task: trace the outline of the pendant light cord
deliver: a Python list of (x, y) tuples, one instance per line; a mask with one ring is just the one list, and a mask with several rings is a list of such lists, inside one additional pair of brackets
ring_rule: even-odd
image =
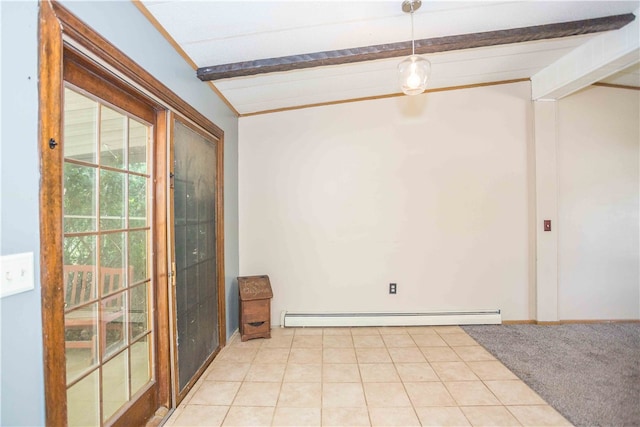
[(411, 13), (410, 11), (411, 19), (411, 29), (412, 49), (412, 56), (416, 55), (415, 54), (415, 46), (414, 27), (414, 16), (413, 3), (411, 3)]

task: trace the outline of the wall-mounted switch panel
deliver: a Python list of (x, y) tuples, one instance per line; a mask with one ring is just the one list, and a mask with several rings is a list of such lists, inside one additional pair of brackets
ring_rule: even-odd
[(544, 220), (544, 231), (551, 231), (551, 220)]
[(19, 254), (0, 256), (0, 297), (12, 295), (34, 289), (34, 273), (33, 252)]

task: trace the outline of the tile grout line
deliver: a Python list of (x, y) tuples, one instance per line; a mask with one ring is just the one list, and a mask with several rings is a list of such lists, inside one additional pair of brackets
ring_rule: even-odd
[[(410, 338), (413, 345), (406, 348), (417, 348), (420, 352), (425, 364), (435, 373), (435, 377), (439, 379), (437, 382), (443, 385), (456, 404), (454, 407), (458, 408), (464, 419), (471, 422), (462, 408), (466, 407), (479, 407), (494, 406), (506, 409), (507, 413), (514, 418), (516, 422), (522, 423), (510, 406), (549, 406), (547, 402), (543, 400), (540, 404), (529, 403), (508, 405), (502, 401), (488, 385), (486, 381), (504, 381), (523, 382), (518, 377), (505, 379), (495, 378), (488, 376), (482, 379), (470, 364), (473, 362), (500, 362), (496, 358), (474, 360), (473, 355), (470, 357), (460, 353), (455, 349), (462, 347), (483, 347), (477, 343), (452, 346), (449, 341), (456, 343), (453, 339), (445, 340), (442, 336), (446, 334), (461, 333), (459, 332), (447, 332), (434, 330), (436, 336), (443, 340), (446, 345), (442, 347), (447, 349), (452, 352), (459, 361), (464, 362), (460, 365), (471, 371), (478, 378), (474, 380), (452, 380), (448, 382), (478, 382), (484, 386), (500, 405), (461, 405), (459, 401), (451, 395), (442, 376), (433, 368), (432, 363), (417, 342), (414, 334), (406, 333)], [(403, 348), (395, 339), (384, 340), (385, 336), (398, 335), (404, 334), (384, 334), (379, 329), (369, 334), (358, 334), (354, 335), (351, 328), (348, 335), (350, 337), (349, 342), (353, 349), (360, 385), (361, 386), (369, 422), (373, 424), (372, 414), (369, 410), (370, 403), (365, 390), (365, 383), (362, 371), (362, 365), (366, 364), (358, 357), (357, 349), (366, 347), (356, 347), (355, 336), (375, 336), (379, 337), (382, 341), (384, 350), (390, 361), (408, 399), (412, 410), (419, 422), (422, 422), (418, 413), (417, 408), (410, 396), (406, 384), (410, 379), (403, 378), (400, 374), (398, 366), (401, 363), (414, 363), (412, 362), (400, 362), (396, 359), (402, 360), (402, 356), (398, 356), (394, 359), (392, 349)], [(340, 343), (335, 343), (335, 346), (329, 346), (325, 347), (324, 338), (331, 336), (342, 336), (342, 334), (326, 334), (326, 329), (323, 329), (320, 334), (312, 334), (302, 333), (297, 336), (309, 336), (318, 335), (321, 337), (319, 370), (320, 380), (320, 405), (319, 403), (320, 420), (321, 424), (325, 414), (324, 399), (324, 375), (326, 371), (324, 356), (325, 352), (325, 348), (343, 348)], [(285, 348), (288, 350), (287, 357), (284, 364), (284, 371), (279, 382), (278, 395), (275, 402), (271, 416), (271, 425), (276, 421), (276, 412), (281, 397), (287, 371), (288, 367), (290, 366), (295, 337), (298, 331), (294, 330), (291, 339)], [(230, 404), (227, 408), (222, 423), (227, 419), (234, 404), (237, 399), (241, 387), (245, 384), (250, 371), (256, 364), (257, 358), (260, 351), (268, 348), (261, 343), (254, 348), (247, 368), (240, 381), (240, 385), (233, 397)], [(191, 390), (189, 394), (192, 395), (188, 400), (190, 401), (193, 394), (199, 390), (205, 382), (206, 375), (199, 381), (199, 385)], [(174, 425), (176, 419), (183, 415), (181, 413), (167, 425)], [(308, 347), (299, 347), (302, 348), (317, 348), (315, 344), (311, 343)], [(235, 343), (232, 340), (225, 349), (229, 349)], [(309, 365), (311, 361), (305, 361), (302, 365)], [(401, 347), (394, 347), (396, 342)], [(461, 334), (468, 336), (463, 330)], [(499, 365), (509, 371), (504, 365)], [(384, 383), (388, 381), (376, 381)], [(187, 402), (184, 407), (189, 406)], [(399, 338), (397, 341), (402, 342)]]
[[(450, 345), (448, 341), (441, 337), (447, 344), (450, 349), (457, 355), (467, 368), (471, 370), (478, 379), (483, 382), (481, 383), (488, 389), (492, 396), (494, 396), (498, 402), (502, 403), (501, 401), (489, 388), (473, 370), (463, 358), (455, 349), (454, 347)], [(452, 396), (455, 402), (456, 400), (458, 410), (459, 410), (471, 426), (472, 424), (471, 420), (467, 416), (467, 415), (461, 408), (465, 407)], [(469, 336), (465, 331), (464, 334)], [(443, 385), (446, 387), (443, 380)], [(486, 406), (484, 405), (476, 405), (479, 406)], [(474, 406), (472, 405), (465, 405), (468, 406)]]
[(278, 393), (271, 418), (270, 426), (274, 425), (276, 413), (281, 396), (284, 383), (284, 380), (287, 370), (291, 356), (291, 351), (293, 346), (293, 342), (295, 338), (295, 332), (290, 344), (286, 347), (288, 350), (287, 357), (285, 362), (285, 366), (282, 378), (281, 377), (280, 385)]
[[(236, 399), (244, 382), (244, 380), (248, 374), (253, 362), (249, 362), (249, 366), (247, 370), (242, 377), (240, 384), (229, 404), (224, 416), (220, 422), (220, 426), (224, 425), (224, 423), (229, 415)], [(230, 348), (239, 338), (238, 334), (235, 337), (235, 341), (232, 341), (229, 346), (224, 348)], [(261, 343), (260, 347), (263, 345)], [(255, 354), (254, 357), (255, 359)]]
[[(423, 425), (419, 415), (417, 411), (414, 403), (406, 387), (405, 382), (398, 371), (396, 363), (392, 357), (392, 362), (397, 373), (399, 377), (403, 388), (411, 405), (411, 407), (420, 425)], [(407, 333), (411, 340), (416, 346), (420, 352), (420, 353), (430, 368), (431, 366), (424, 355), (420, 350), (416, 343), (414, 337)], [(386, 346), (386, 341), (385, 344)]]

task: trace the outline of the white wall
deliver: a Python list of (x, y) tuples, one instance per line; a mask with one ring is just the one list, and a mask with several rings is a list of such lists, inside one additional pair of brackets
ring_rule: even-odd
[(640, 292), (639, 211), (640, 197), (639, 174), (640, 124), (640, 92), (636, 91), (591, 86), (558, 102), (558, 187), (559, 191), (558, 266), (558, 312), (560, 320), (575, 319), (638, 319), (640, 315)]
[[(533, 124), (529, 82), (519, 83), (321, 107), (241, 118), (239, 122), (239, 177), (240, 275), (269, 274), (273, 286), (272, 321), (278, 325), (280, 310), (361, 311), (421, 311), (451, 309), (500, 308), (505, 320), (531, 319), (530, 289), (533, 275), (532, 222), (534, 212), (528, 188), (531, 184), (529, 160)], [(398, 295), (388, 295), (388, 283), (398, 282)]]
[[(39, 4), (35, 1), (15, 2), (0, 1), (0, 29), (2, 41), (0, 52), (1, 71), (0, 198), (0, 256), (33, 251), (35, 260), (39, 259), (39, 212), (38, 208), (39, 162), (37, 146), (38, 96), (37, 16)], [(35, 290), (0, 298), (0, 426), (35, 426), (44, 425), (44, 401), (41, 305), (39, 278), (40, 270), (37, 264), (34, 269), (36, 279)]]

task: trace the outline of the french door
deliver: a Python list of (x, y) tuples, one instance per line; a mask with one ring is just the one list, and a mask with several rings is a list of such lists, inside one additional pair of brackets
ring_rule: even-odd
[(156, 288), (151, 259), (154, 237), (151, 227), (154, 212), (151, 200), (153, 171), (150, 156), (153, 146), (153, 110), (139, 111), (137, 115), (116, 105), (124, 105), (121, 94), (113, 94), (108, 101), (67, 83), (64, 91), (63, 142), (64, 163), (63, 170), (63, 270), (67, 404), (67, 421), (69, 426), (106, 425), (133, 404), (139, 396), (156, 386), (156, 333), (153, 322)]
[(166, 113), (137, 92), (125, 87), (107, 71), (70, 47), (65, 47), (59, 89), (59, 101), (50, 106), (53, 118), (59, 113), (59, 136), (50, 138), (46, 151), (42, 152), (43, 176), (41, 195), (59, 195), (43, 200), (41, 226), (55, 231), (42, 237), (43, 269), (43, 315), (45, 347), (46, 399), (62, 409), (53, 411), (48, 403), (48, 421), (49, 425), (90, 426), (143, 425), (162, 407), (170, 407), (168, 328), (168, 297), (166, 272), (166, 189), (162, 183), (166, 181)]
[[(44, 0), (40, 3), (39, 38), (39, 150), (41, 165), (40, 206), (40, 270), (41, 276), (46, 425), (142, 426), (155, 414), (158, 422), (170, 407), (175, 407), (225, 341), (224, 253), (222, 207), (223, 131), (64, 8), (59, 2)], [(195, 337), (189, 334), (194, 328), (180, 329), (182, 335), (199, 341), (193, 348), (203, 362), (197, 369), (178, 369), (172, 362), (190, 360), (177, 350), (177, 324), (183, 320), (175, 305), (171, 265), (175, 264), (172, 220), (170, 143), (180, 143), (181, 137), (170, 134), (169, 130), (178, 113), (186, 126), (215, 143), (213, 192), (205, 198), (214, 204), (201, 205), (198, 215), (195, 240), (197, 244), (197, 275), (208, 278), (196, 310), (187, 310), (187, 316), (196, 313), (202, 327)], [(193, 375), (189, 380), (178, 380), (178, 375)], [(193, 274), (192, 264), (182, 266)], [(190, 289), (182, 294), (193, 299)]]

